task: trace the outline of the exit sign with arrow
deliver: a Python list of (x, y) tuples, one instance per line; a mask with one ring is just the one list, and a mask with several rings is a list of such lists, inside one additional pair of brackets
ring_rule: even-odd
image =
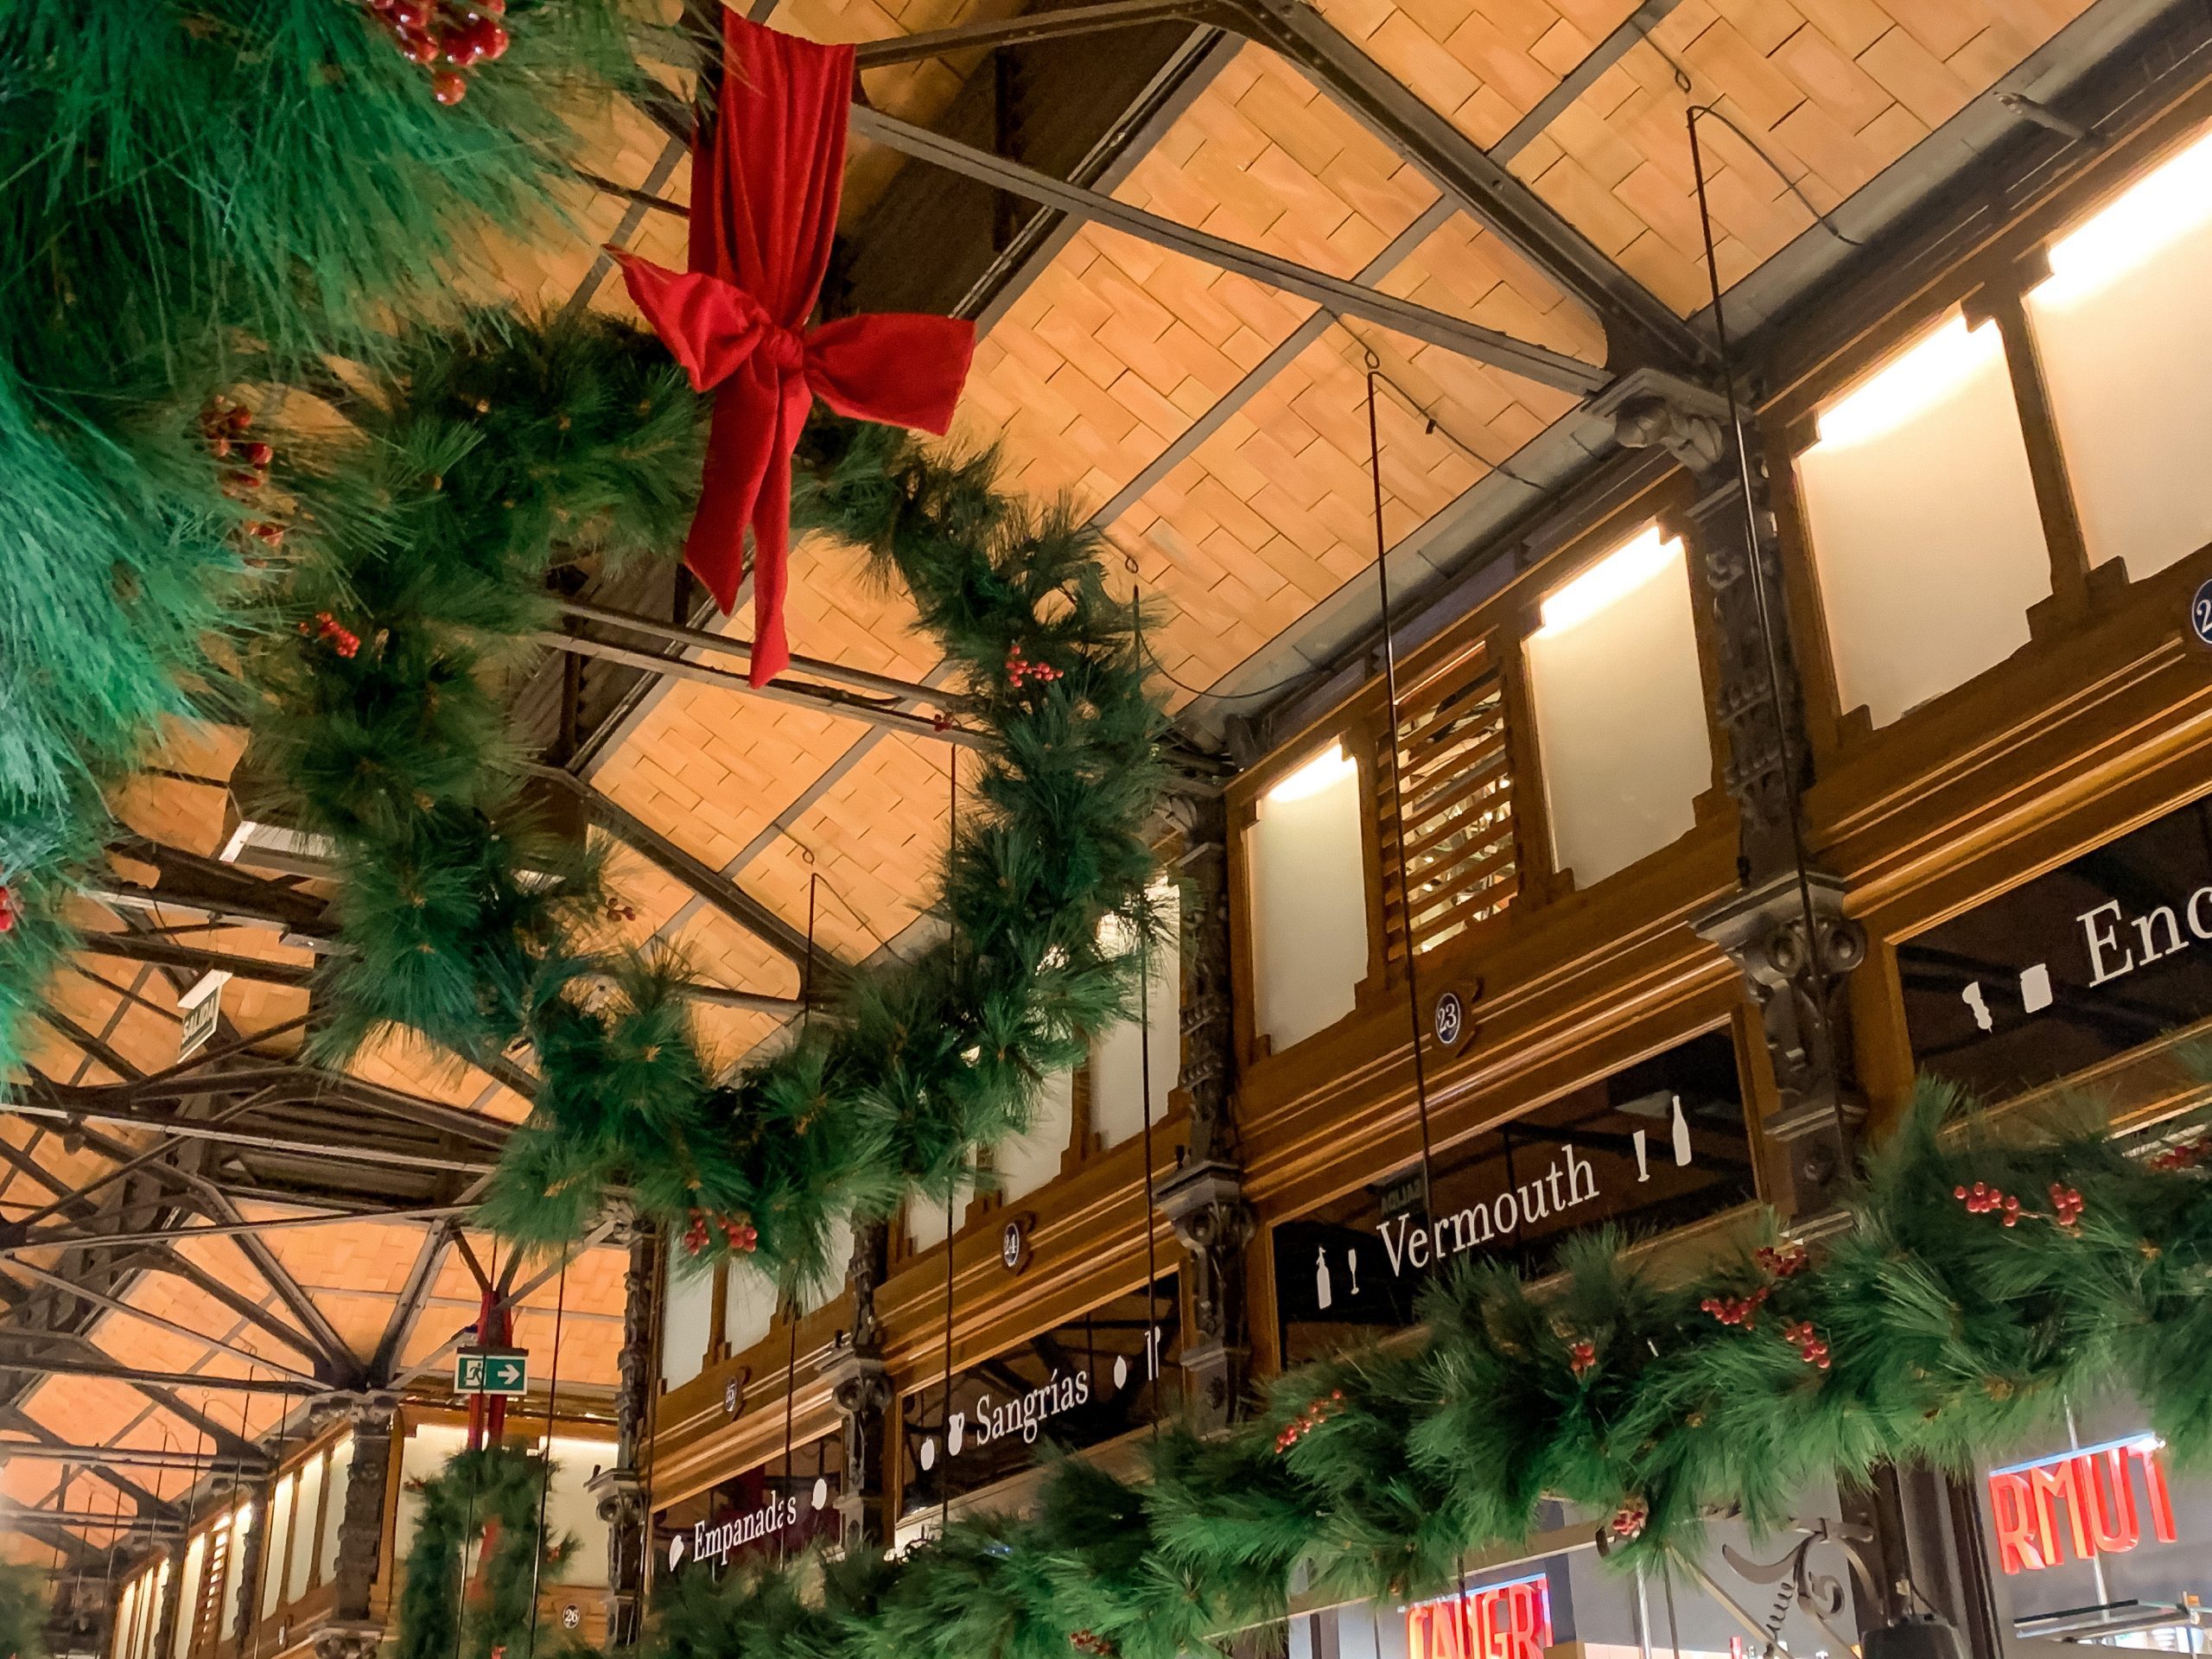
[(456, 1350), (453, 1391), (461, 1394), (519, 1395), (526, 1392), (528, 1378), (526, 1350), (467, 1347)]

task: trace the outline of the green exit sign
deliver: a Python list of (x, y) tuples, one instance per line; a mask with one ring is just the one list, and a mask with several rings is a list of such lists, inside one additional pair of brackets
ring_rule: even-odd
[(461, 1394), (519, 1395), (527, 1391), (527, 1351), (518, 1349), (463, 1348), (455, 1351), (454, 1391)]

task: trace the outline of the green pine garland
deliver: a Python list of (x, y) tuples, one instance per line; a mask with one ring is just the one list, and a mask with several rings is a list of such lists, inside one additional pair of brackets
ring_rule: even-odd
[(1775, 1527), (1815, 1479), (1861, 1483), (1883, 1462), (1964, 1467), (2058, 1426), (2064, 1402), (2115, 1389), (2133, 1394), (2183, 1459), (2212, 1451), (2212, 1135), (2158, 1160), (2132, 1160), (2085, 1116), (2033, 1135), (1999, 1135), (1973, 1116), (1947, 1134), (1956, 1096), (1928, 1084), (1898, 1131), (1870, 1158), (1849, 1231), (1812, 1251), (1772, 1243), (1745, 1249), (1687, 1285), (1662, 1281), (1604, 1233), (1573, 1242), (1554, 1281), (1534, 1286), (1495, 1266), (1463, 1271), (1429, 1294), (1421, 1341), (1307, 1367), (1279, 1379), (1262, 1414), (1215, 1442), (1163, 1433), (1147, 1482), (1128, 1484), (1075, 1459), (1057, 1462), (1033, 1516), (966, 1518), (899, 1561), (833, 1566), (814, 1589), (801, 1571), (755, 1567), (714, 1586), (686, 1581), (662, 1608), (652, 1641), (658, 1659), (1068, 1659), (1078, 1650), (1173, 1659), (1284, 1616), (1292, 1568), (1306, 1562), (1319, 1591), (1357, 1598), (1415, 1596), (1446, 1586), (1464, 1554), (1527, 1538), (1547, 1496), (1576, 1504), (1622, 1561), (1696, 1548), (1704, 1516), (1735, 1508), (1755, 1530)]
[[(532, 1659), (537, 1623), (531, 1617), (533, 1596), (540, 1577), (557, 1582), (576, 1546), (573, 1536), (542, 1541), (540, 1516), (545, 1484), (553, 1472), (543, 1458), (512, 1446), (498, 1446), (456, 1453), (436, 1475), (411, 1486), (419, 1503), (416, 1529), (404, 1564), (397, 1619), (397, 1659)], [(475, 1593), (464, 1597), (461, 1579), (467, 1555), (482, 1540), (487, 1544), (474, 1576)]]
[(531, 1117), (512, 1139), (482, 1213), (512, 1238), (552, 1247), (582, 1235), (613, 1182), (706, 1256), (738, 1252), (790, 1282), (824, 1274), (834, 1224), (855, 1211), (883, 1215), (914, 1191), (941, 1198), (971, 1168), (974, 1152), (1024, 1128), (1039, 1085), (1122, 1011), (1133, 960), (1101, 940), (1150, 924), (1144, 823), (1160, 795), (1161, 711), (1146, 687), (1131, 608), (1107, 594), (1093, 538), (1063, 510), (1037, 512), (996, 490), (988, 458), (947, 463), (891, 430), (823, 417), (808, 432), (795, 486), (795, 528), (834, 531), (906, 583), (997, 741), (969, 777), (938, 911), (949, 933), (906, 962), (842, 976), (791, 1043), (728, 1082), (714, 1077), (687, 1019), (679, 962), (613, 957), (588, 942), (606, 900), (591, 861), (532, 830), (493, 673), (552, 619), (545, 577), (556, 564), (666, 553), (679, 545), (699, 467), (702, 406), (649, 336), (598, 319), (543, 328), (503, 314), (401, 338), (379, 354), (390, 367), (351, 409), (358, 431), (334, 445), (284, 444), (278, 464), (304, 556), (271, 601), (276, 617), (255, 655), (254, 764), (280, 779), (284, 805), (338, 847), (335, 910), (346, 950), (330, 960), (317, 1052), (335, 1060), (378, 1029), (402, 1026), (480, 1064), (526, 1044), (539, 1079)]
[(368, 6), (351, 0), (165, 0), (90, 7), (77, 0), (17, 0), (0, 11), (0, 73), (10, 115), (0, 125), (0, 882), (13, 925), (0, 944), (0, 1064), (14, 1065), (18, 1021), (71, 942), (61, 912), (111, 830), (103, 798), (176, 716), (230, 712), (223, 665), (252, 540), (243, 527), (264, 517), (200, 430), (200, 412), (221, 394), (268, 409), (283, 385), (321, 383), (328, 359), (372, 354), (396, 316), (449, 313), (452, 270), (488, 224), (520, 235), (550, 219), (550, 188), (581, 148), (569, 125), (635, 78), (619, 0), (513, 0), (506, 55), (476, 70), (461, 105), (435, 103), (429, 70), (404, 60)]
[(50, 1601), (47, 1575), (27, 1563), (0, 1563), (0, 1652), (8, 1659), (45, 1659), (48, 1651), (46, 1632)]

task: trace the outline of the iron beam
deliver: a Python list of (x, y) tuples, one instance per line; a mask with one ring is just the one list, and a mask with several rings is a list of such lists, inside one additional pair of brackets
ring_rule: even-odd
[(532, 642), (547, 648), (615, 663), (647, 672), (710, 684), (763, 700), (853, 718), (915, 736), (980, 749), (989, 747), (989, 740), (979, 733), (955, 727), (831, 686), (779, 680), (756, 687), (745, 676), (683, 658), (671, 658), (549, 629), (532, 635)]
[(851, 111), (852, 130), (876, 143), (1211, 264), (1306, 298), (1338, 315), (1354, 316), (1579, 397), (1590, 397), (1611, 383), (1614, 376), (1579, 359), (1190, 227), (873, 110), (855, 105)]
[[(206, 1455), (173, 1447), (92, 1446), (28, 1440), (0, 1439), (0, 1465), (16, 1460), (60, 1462), (79, 1465), (111, 1464), (138, 1467), (205, 1472), (211, 1461)], [(250, 1473), (265, 1472), (270, 1460), (264, 1454), (257, 1468), (249, 1465)], [(231, 1459), (223, 1459), (225, 1465), (236, 1461)]]
[(1463, 203), (1470, 213), (1596, 314), (1607, 333), (1610, 360), (1625, 368), (1624, 358), (1692, 376), (1713, 354), (1706, 342), (1650, 290), (1614, 263), (1516, 176), (1384, 69), (1306, 0), (1223, 0), (1224, 25), (1276, 51)]
[(369, 1144), (303, 1140), (203, 1123), (128, 1108), (71, 1104), (54, 1106), (0, 1101), (0, 1111), (24, 1116), (96, 1122), (149, 1129), (172, 1136), (264, 1148), (340, 1163), (366, 1162), (399, 1167), (475, 1174), (489, 1173), (493, 1166), (482, 1162), (400, 1152)]
[(35, 1520), (53, 1526), (128, 1532), (181, 1533), (185, 1527), (181, 1520), (135, 1511), (119, 1511), (109, 1515), (90, 1510), (56, 1510), (10, 1504), (0, 1507), (0, 1529), (17, 1528), (25, 1521)]
[[(712, 868), (585, 781), (558, 767), (531, 767), (531, 773), (572, 791), (583, 801), (591, 817), (616, 838), (647, 859), (803, 969), (810, 957), (806, 935), (721, 873)], [(818, 968), (827, 959), (817, 944), (813, 956)]]
[(0, 1325), (0, 1343), (18, 1340), (38, 1340), (48, 1349), (35, 1356), (0, 1357), (0, 1373), (111, 1380), (137, 1387), (300, 1396), (346, 1392), (337, 1384), (304, 1378), (263, 1376), (232, 1376), (145, 1370), (119, 1363), (51, 1352), (51, 1333), (16, 1331)]
[(389, 1224), (441, 1221), (473, 1214), (475, 1205), (456, 1205), (294, 1216), (162, 1230), (105, 1233), (92, 1231), (43, 1232), (31, 1235), (17, 1243), (0, 1247), (0, 1257), (26, 1250), (154, 1244), (357, 1223)]
[(855, 66), (862, 71), (972, 50), (1023, 45), (1042, 41), (1176, 21), (1210, 22), (1216, 9), (1206, 0), (1102, 0), (1098, 3), (1027, 13), (1010, 19), (966, 24), (860, 43), (855, 48)]
[(171, 941), (142, 934), (93, 932), (82, 936), (81, 947), (93, 954), (196, 971), (227, 971), (238, 978), (303, 989), (311, 984), (317, 972), (312, 964), (287, 963), (178, 944)]
[(146, 1309), (137, 1307), (119, 1299), (89, 1288), (37, 1266), (19, 1260), (11, 1262), (7, 1269), (117, 1315), (132, 1318), (194, 1342), (214, 1346), (253, 1366), (264, 1367), (302, 1381), (315, 1381), (308, 1374), (203, 1331), (197, 1331)]
[[(732, 655), (750, 663), (753, 644), (717, 632), (575, 600), (562, 600), (557, 607), (564, 614), (697, 649)], [(972, 699), (938, 688), (796, 653), (789, 657), (791, 666), (817, 678), (883, 696), (926, 703), (952, 710), (969, 708)]]

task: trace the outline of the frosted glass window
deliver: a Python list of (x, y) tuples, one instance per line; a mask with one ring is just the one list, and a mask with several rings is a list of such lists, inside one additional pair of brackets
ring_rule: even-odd
[[(1170, 886), (1157, 894), (1162, 908), (1163, 937), (1148, 948), (1147, 1007), (1150, 1033), (1152, 1111), (1155, 1124), (1169, 1111), (1169, 1094), (1180, 1082), (1180, 1001), (1179, 889)], [(1090, 1063), (1090, 1116), (1092, 1128), (1108, 1147), (1140, 1135), (1144, 1119), (1141, 1030), (1135, 1019), (1114, 1025), (1093, 1043)]]
[(142, 1658), (153, 1654), (159, 1637), (161, 1622), (171, 1575), (171, 1564), (165, 1558), (150, 1579), (151, 1588), (148, 1598), (137, 1649)]
[(1971, 329), (1954, 313), (1818, 416), (1819, 440), (1796, 461), (1843, 709), (1866, 706), (1877, 728), (1996, 665), (2029, 641), (2026, 610), (2050, 594), (2050, 561), (1999, 333), (1994, 321)]
[(849, 1218), (841, 1218), (832, 1224), (823, 1252), (829, 1268), (822, 1281), (808, 1287), (803, 1299), (804, 1311), (810, 1313), (844, 1294), (848, 1285), (848, 1270), (854, 1247), (854, 1231)]
[[(770, 1274), (741, 1264), (733, 1263), (728, 1271), (725, 1292), (724, 1327), (726, 1343), (733, 1352), (741, 1352), (762, 1339), (769, 1332), (778, 1305), (778, 1292)], [(841, 1261), (834, 1267), (838, 1284), (843, 1283), (843, 1268)]]
[(713, 1274), (680, 1260), (672, 1252), (666, 1274), (663, 1330), (663, 1376), (666, 1385), (672, 1388), (693, 1379), (703, 1370), (705, 1353), (710, 1339), (714, 1289)]
[(126, 1586), (123, 1595), (115, 1624), (111, 1651), (116, 1659), (130, 1659), (137, 1633), (141, 1599), (141, 1585), (135, 1581)]
[(247, 1589), (244, 1576), (249, 1552), (248, 1536), (257, 1519), (252, 1505), (245, 1505), (236, 1513), (232, 1529), (232, 1546), (229, 1552), (225, 1592), (221, 1604), (221, 1621), (215, 1634), (219, 1642), (228, 1639), (236, 1630), (242, 1601)]
[(295, 1600), (304, 1595), (310, 1587), (321, 1520), (320, 1512), (324, 1486), (326, 1459), (319, 1455), (307, 1463), (299, 1473), (297, 1506), (299, 1519), (291, 1538), (286, 1580), (286, 1600)]
[(2212, 277), (2212, 137), (2206, 137), (2160, 166), (2050, 248), (2050, 277), (2028, 295), (2028, 308), (2080, 517), (2093, 563), (2120, 557), (2133, 579), (2163, 569), (2212, 542), (2212, 470), (2204, 464), (2205, 441), (2212, 432), (2212, 310), (2203, 301)]
[(319, 1582), (328, 1582), (334, 1577), (339, 1559), (341, 1526), (353, 1468), (356, 1444), (350, 1437), (340, 1442), (334, 1450), (326, 1478), (327, 1495), (323, 1507), (324, 1519), (321, 1544)]
[(283, 1589), (296, 1483), (295, 1476), (288, 1473), (280, 1479), (272, 1496), (264, 1560), (259, 1613), (264, 1618), (272, 1615), (283, 1599)]
[(415, 1429), (400, 1445), (401, 1477), (400, 1491), (394, 1524), (395, 1557), (404, 1560), (410, 1549), (420, 1519), (423, 1504), (415, 1485), (436, 1477), (453, 1456), (466, 1446), (466, 1430), (457, 1426), (424, 1424)]
[(1349, 1014), (1369, 962), (1362, 828), (1363, 808), (1356, 763), (1335, 743), (1274, 785), (1258, 803), (1255, 822), (1248, 834), (1257, 1027), (1278, 1053)]
[(914, 1249), (925, 1251), (944, 1243), (947, 1238), (949, 1219), (955, 1230), (964, 1217), (973, 1195), (973, 1182), (963, 1179), (955, 1192), (949, 1216), (947, 1206), (932, 1199), (917, 1197), (906, 1204), (907, 1230)]
[(613, 1447), (607, 1442), (557, 1435), (553, 1441), (554, 1471), (547, 1502), (548, 1535), (556, 1538), (565, 1534), (575, 1540), (576, 1548), (559, 1580), (565, 1586), (594, 1587), (605, 1585), (608, 1527), (597, 1515), (596, 1500), (587, 1488), (593, 1475), (613, 1460)]
[(207, 1548), (207, 1535), (204, 1534), (192, 1539), (185, 1554), (180, 1614), (175, 1625), (172, 1647), (172, 1659), (183, 1659), (190, 1646), (200, 1598), (200, 1585)]
[(1681, 836), (1694, 826), (1694, 799), (1713, 785), (1713, 760), (1683, 545), (1651, 527), (1544, 599), (1540, 627), (1525, 642), (1541, 772), (1550, 817), (1554, 864), (1585, 888)]
[(1040, 1086), (1029, 1128), (1023, 1135), (1004, 1140), (993, 1148), (992, 1157), (1001, 1195), (1011, 1202), (1040, 1189), (1058, 1176), (1072, 1134), (1072, 1072), (1060, 1071), (1047, 1077)]

